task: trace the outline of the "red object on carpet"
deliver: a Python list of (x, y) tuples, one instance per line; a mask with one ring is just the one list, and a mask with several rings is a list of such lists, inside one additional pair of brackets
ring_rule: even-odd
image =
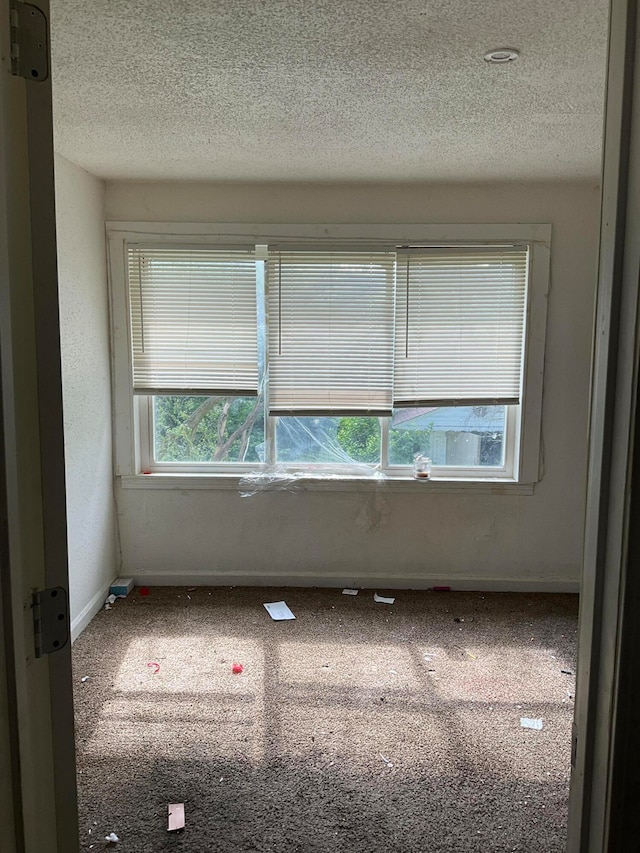
[(145, 596), (149, 595), (150, 592), (149, 587), (143, 586), (139, 588), (139, 591), (141, 596)]
[(243, 672), (243, 665), (238, 663), (233, 663), (232, 668), (232, 672), (235, 674), (239, 674)]

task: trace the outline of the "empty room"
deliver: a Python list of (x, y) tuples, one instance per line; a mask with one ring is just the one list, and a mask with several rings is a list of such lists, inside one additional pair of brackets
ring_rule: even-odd
[(332, 2), (129, 3), (52, 0), (51, 65), (71, 620), (80, 849), (242, 851), (563, 851), (566, 845), (580, 584), (585, 529), (590, 385), (601, 197), (601, 168), (609, 7), (607, 2)]

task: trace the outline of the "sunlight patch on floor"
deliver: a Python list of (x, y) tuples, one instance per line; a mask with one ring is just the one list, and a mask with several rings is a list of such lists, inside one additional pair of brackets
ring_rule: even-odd
[[(258, 642), (233, 636), (161, 636), (141, 636), (129, 644), (115, 678), (114, 689), (121, 693), (209, 693), (239, 695), (253, 693), (261, 686), (264, 673), (262, 663), (262, 645)], [(241, 663), (252, 660), (252, 665), (240, 675), (233, 675), (232, 670), (233, 663)]]

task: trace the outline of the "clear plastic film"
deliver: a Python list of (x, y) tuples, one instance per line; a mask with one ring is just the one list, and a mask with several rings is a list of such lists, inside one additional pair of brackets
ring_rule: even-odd
[(250, 497), (265, 491), (295, 491), (303, 488), (310, 479), (317, 481), (343, 481), (350, 478), (383, 482), (387, 479), (378, 467), (380, 434), (378, 418), (302, 417), (289, 416), (278, 418), (275, 437), (277, 448), (278, 462), (264, 469), (246, 475), (240, 480), (239, 489), (241, 497)]

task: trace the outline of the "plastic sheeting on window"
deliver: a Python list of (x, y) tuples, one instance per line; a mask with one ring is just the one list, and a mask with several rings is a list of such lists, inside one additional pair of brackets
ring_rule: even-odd
[[(336, 425), (337, 418), (319, 417), (282, 417), (277, 420), (276, 435), (278, 462), (258, 472), (253, 472), (240, 479), (239, 490), (241, 497), (249, 497), (265, 491), (292, 490), (303, 489), (307, 481), (343, 481), (349, 478), (383, 482), (388, 478), (380, 471), (379, 462), (367, 462), (353, 457), (339, 440)], [(379, 435), (377, 447), (375, 434), (364, 437), (374, 446), (368, 447), (362, 436), (351, 437), (350, 444), (360, 457), (375, 456), (379, 460)]]

